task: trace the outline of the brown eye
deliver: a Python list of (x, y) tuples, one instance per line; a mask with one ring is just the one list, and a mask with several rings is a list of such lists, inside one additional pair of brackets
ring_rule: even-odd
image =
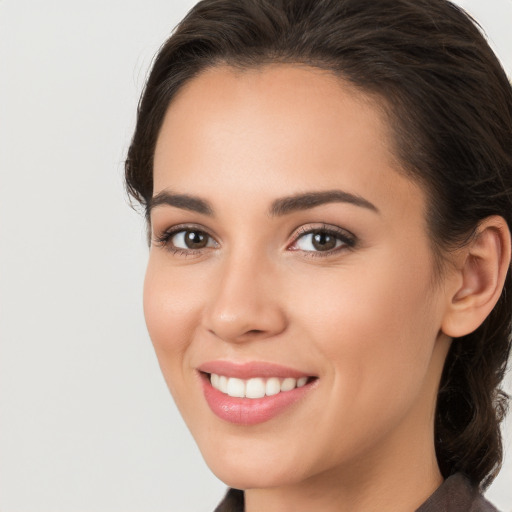
[(324, 232), (317, 232), (312, 234), (312, 238), (311, 242), (313, 247), (318, 251), (325, 251), (333, 249), (336, 247), (337, 241), (336, 237), (328, 233)]
[(155, 243), (173, 253), (181, 255), (188, 254), (192, 254), (196, 251), (200, 251), (213, 248), (217, 248), (219, 245), (214, 238), (205, 231), (194, 226), (177, 226), (170, 229), (159, 236), (155, 236)]
[(203, 231), (195, 229), (186, 229), (175, 232), (169, 239), (169, 245), (177, 249), (190, 250), (199, 250), (208, 247), (216, 246), (213, 240), (208, 234)]
[(296, 243), (297, 248), (303, 251), (312, 252), (327, 252), (338, 248), (346, 244), (346, 241), (342, 239), (340, 235), (324, 230), (315, 230), (308, 232), (299, 237)]
[(184, 231), (183, 240), (186, 248), (193, 249), (199, 249), (203, 248), (207, 246), (209, 237), (206, 233), (199, 231)]
[(345, 248), (353, 248), (356, 243), (356, 239), (354, 235), (347, 231), (334, 226), (328, 226), (320, 228), (314, 228), (310, 230), (302, 229), (291, 248), (293, 250), (299, 250), (310, 255), (323, 255), (328, 256), (336, 253)]

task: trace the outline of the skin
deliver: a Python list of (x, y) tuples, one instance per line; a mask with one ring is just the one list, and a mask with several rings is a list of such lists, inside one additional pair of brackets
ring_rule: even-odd
[[(425, 192), (402, 173), (391, 151), (390, 131), (376, 103), (327, 72), (303, 66), (273, 65), (242, 72), (226, 67), (210, 68), (184, 86), (170, 105), (157, 142), (154, 164), (154, 196), (164, 191), (196, 196), (210, 203), (213, 216), (170, 205), (155, 206), (151, 211), (152, 241), (145, 283), (144, 304), (147, 325), (166, 382), (209, 467), (229, 486), (246, 489), (246, 511), (412, 511), (422, 504), (442, 481), (434, 452), (433, 425), (436, 392), (451, 338), (443, 332), (457, 288), (462, 288), (461, 273), (447, 272), (437, 281), (425, 217)], [(214, 416), (204, 399), (196, 368), (204, 362), (221, 359), (235, 362), (264, 361), (289, 366), (318, 377), (316, 384), (302, 399), (271, 420), (254, 426), (233, 425)], [(371, 201), (376, 210), (344, 202), (333, 202), (279, 216), (268, 215), (271, 203), (282, 196), (337, 189)], [(315, 250), (300, 228), (340, 227), (356, 237), (355, 245), (328, 252)], [(176, 236), (165, 244), (156, 240), (170, 228), (184, 223), (211, 235), (209, 245), (199, 250), (172, 250)]]

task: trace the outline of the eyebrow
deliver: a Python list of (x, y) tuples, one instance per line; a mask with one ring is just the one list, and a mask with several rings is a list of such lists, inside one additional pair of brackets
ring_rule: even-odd
[(372, 203), (360, 196), (340, 190), (329, 190), (327, 191), (301, 193), (291, 196), (278, 199), (273, 202), (269, 213), (272, 216), (280, 216), (288, 214), (295, 211), (305, 210), (313, 208), (324, 204), (337, 202), (346, 203), (371, 210), (379, 214), (378, 208)]
[(210, 216), (214, 215), (213, 209), (207, 201), (197, 197), (186, 194), (180, 194), (174, 193), (164, 190), (151, 198), (146, 205), (146, 218), (150, 220), (151, 211), (155, 208), (159, 206), (165, 205), (187, 210)]
[[(330, 190), (326, 191), (300, 193), (293, 195), (277, 199), (273, 201), (268, 214), (273, 217), (278, 216), (282, 216), (293, 212), (311, 209), (324, 204), (339, 202), (351, 204), (360, 207), (379, 213), (378, 208), (373, 204), (361, 196), (340, 190)], [(153, 209), (159, 206), (166, 205), (195, 212), (212, 217), (214, 216), (214, 210), (209, 202), (201, 198), (186, 194), (179, 194), (164, 190), (151, 198), (147, 204), (146, 209), (146, 216), (148, 220)]]

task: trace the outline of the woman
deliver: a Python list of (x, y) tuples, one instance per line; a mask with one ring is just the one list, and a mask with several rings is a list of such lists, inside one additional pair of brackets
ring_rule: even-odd
[(476, 27), (461, 10), (444, 0), (203, 0), (193, 8), (159, 52), (140, 101), (136, 128), (126, 163), (127, 189), (146, 209), (151, 247), (144, 290), (145, 319), (167, 384), (209, 467), (232, 489), (217, 510), (276, 511), (369, 511), (496, 510), (479, 495), (499, 471), (502, 455), (499, 425), (507, 405), (500, 386), (510, 349), (512, 281), (510, 276), (512, 208), (512, 91), (502, 68)]

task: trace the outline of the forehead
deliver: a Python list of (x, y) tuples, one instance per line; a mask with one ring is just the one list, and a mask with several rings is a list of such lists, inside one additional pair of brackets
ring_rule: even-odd
[(214, 191), (224, 190), (226, 198), (231, 198), (230, 192), (247, 201), (264, 189), (269, 197), (280, 189), (290, 194), (308, 190), (338, 187), (360, 195), (363, 190), (376, 205), (384, 196), (394, 196), (417, 186), (401, 172), (392, 150), (392, 134), (383, 110), (376, 100), (328, 71), (302, 65), (273, 64), (243, 71), (225, 65), (208, 69), (184, 85), (169, 106), (157, 142), (154, 161), (154, 194), (169, 187), (187, 193), (192, 186), (198, 195), (209, 195)]
[(371, 139), (372, 146), (378, 146), (391, 157), (390, 148), (391, 135), (379, 103), (329, 71), (298, 64), (271, 64), (255, 68), (239, 69), (224, 65), (206, 69), (198, 76), (186, 83), (178, 92), (168, 108), (156, 147), (156, 160), (162, 151), (166, 157), (175, 148), (169, 135), (179, 133), (180, 142), (189, 142), (188, 135), (192, 135), (195, 143), (205, 142), (212, 143), (216, 137), (226, 150), (233, 144), (237, 144), (239, 148), (265, 142), (268, 149), (273, 149), (272, 141), (284, 150), (288, 142), (302, 137), (317, 145), (323, 138), (325, 149), (335, 137), (349, 145), (352, 139)]

